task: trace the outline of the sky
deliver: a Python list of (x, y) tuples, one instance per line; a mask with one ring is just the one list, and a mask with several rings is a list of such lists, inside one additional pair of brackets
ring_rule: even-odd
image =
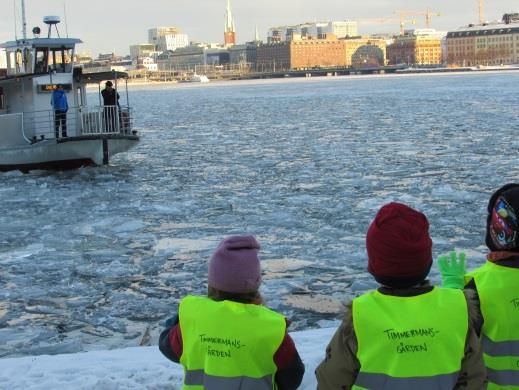
[[(129, 45), (147, 42), (147, 29), (156, 26), (176, 26), (189, 35), (190, 40), (206, 42), (222, 42), (226, 0), (90, 0), (86, 1), (72, 0), (26, 0), (28, 32), (35, 26), (44, 27), (42, 19), (46, 15), (60, 15), (63, 21), (66, 9), (67, 27), (64, 22), (59, 29), (64, 36), (68, 28), (69, 36), (82, 39), (85, 43), (79, 50), (93, 54), (115, 52), (122, 55), (129, 54)], [(405, 10), (423, 12), (428, 8), (442, 15), (433, 18), (432, 27), (441, 30), (450, 30), (478, 21), (478, 0), (364, 0), (360, 1), (344, 0), (232, 0), (232, 7), (236, 22), (237, 38), (240, 43), (253, 40), (256, 25), (261, 37), (265, 39), (269, 27), (313, 21), (336, 20), (357, 20), (379, 18), (395, 18), (394, 24), (370, 24), (366, 22), (359, 24), (359, 34), (398, 32), (399, 28), (395, 11)], [(14, 39), (14, 3), (17, 4), (17, 21), (21, 20), (20, 15), (20, 0), (0, 0), (0, 42)], [(485, 0), (485, 15), (487, 20), (501, 19), (503, 13), (514, 11), (519, 13), (519, 3), (515, 0)], [(410, 16), (415, 19), (417, 28), (424, 27), (424, 16)], [(22, 26), (18, 21), (18, 32)]]

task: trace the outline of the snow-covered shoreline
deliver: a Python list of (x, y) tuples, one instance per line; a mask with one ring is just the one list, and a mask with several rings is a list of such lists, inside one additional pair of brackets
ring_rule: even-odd
[[(0, 359), (0, 389), (16, 390), (21, 389), (27, 390), (36, 389), (92, 389), (101, 390), (144, 389), (152, 390), (167, 389), (181, 389), (183, 373), (182, 367), (167, 360), (160, 352), (157, 346), (138, 347), (106, 351), (94, 351), (82, 353), (50, 356), (46, 355), (6, 359)], [(300, 389), (305, 390), (316, 389), (314, 370), (323, 358), (325, 349), (335, 330), (334, 327), (290, 333), (293, 337), (306, 368), (304, 379)]]

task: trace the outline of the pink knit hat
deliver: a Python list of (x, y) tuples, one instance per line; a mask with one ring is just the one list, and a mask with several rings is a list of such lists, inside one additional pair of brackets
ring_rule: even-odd
[(209, 286), (221, 291), (232, 293), (248, 293), (258, 291), (261, 283), (261, 273), (260, 262), (258, 254), (260, 246), (256, 239), (252, 236), (229, 236), (221, 242), (212, 256), (209, 263), (208, 278), (208, 282)]

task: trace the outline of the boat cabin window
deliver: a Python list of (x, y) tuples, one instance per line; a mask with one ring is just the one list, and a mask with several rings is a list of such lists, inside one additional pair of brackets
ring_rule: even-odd
[(7, 66), (8, 74), (11, 75), (30, 73), (32, 69), (31, 66), (32, 58), (30, 49), (26, 48), (16, 48), (18, 49), (11, 50), (7, 52)]
[(48, 49), (46, 48), (43, 49), (39, 48), (37, 50), (36, 48), (35, 65), (35, 73), (47, 73), (48, 71), (47, 65), (48, 63)]
[(72, 69), (73, 48), (68, 48), (63, 47), (59, 48), (36, 48), (35, 67), (35, 73), (47, 73), (51, 72), (60, 73), (70, 73)]

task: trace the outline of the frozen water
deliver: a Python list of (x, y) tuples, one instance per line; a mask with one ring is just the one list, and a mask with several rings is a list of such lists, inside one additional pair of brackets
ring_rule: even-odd
[[(402, 201), (425, 212), (430, 219), (435, 256), (456, 249), (467, 249), (471, 267), (484, 262), (485, 205), (492, 190), (517, 178), (517, 85), (519, 73), (493, 74), (274, 81), (190, 87), (139, 88), (131, 92), (136, 123), (143, 136), (141, 144), (128, 154), (115, 156), (109, 166), (57, 173), (38, 171), (25, 175), (15, 172), (0, 174), (0, 357), (138, 345), (149, 325), (155, 342), (162, 320), (175, 313), (178, 300), (187, 293), (205, 293), (207, 260), (219, 240), (227, 234), (254, 233), (262, 244), (265, 276), (262, 292), (268, 304), (293, 319), (293, 329), (319, 326), (341, 318), (341, 304), (376, 285), (366, 271), (365, 232), (377, 209), (387, 201)], [(431, 280), (438, 282), (438, 272), (433, 268)]]

